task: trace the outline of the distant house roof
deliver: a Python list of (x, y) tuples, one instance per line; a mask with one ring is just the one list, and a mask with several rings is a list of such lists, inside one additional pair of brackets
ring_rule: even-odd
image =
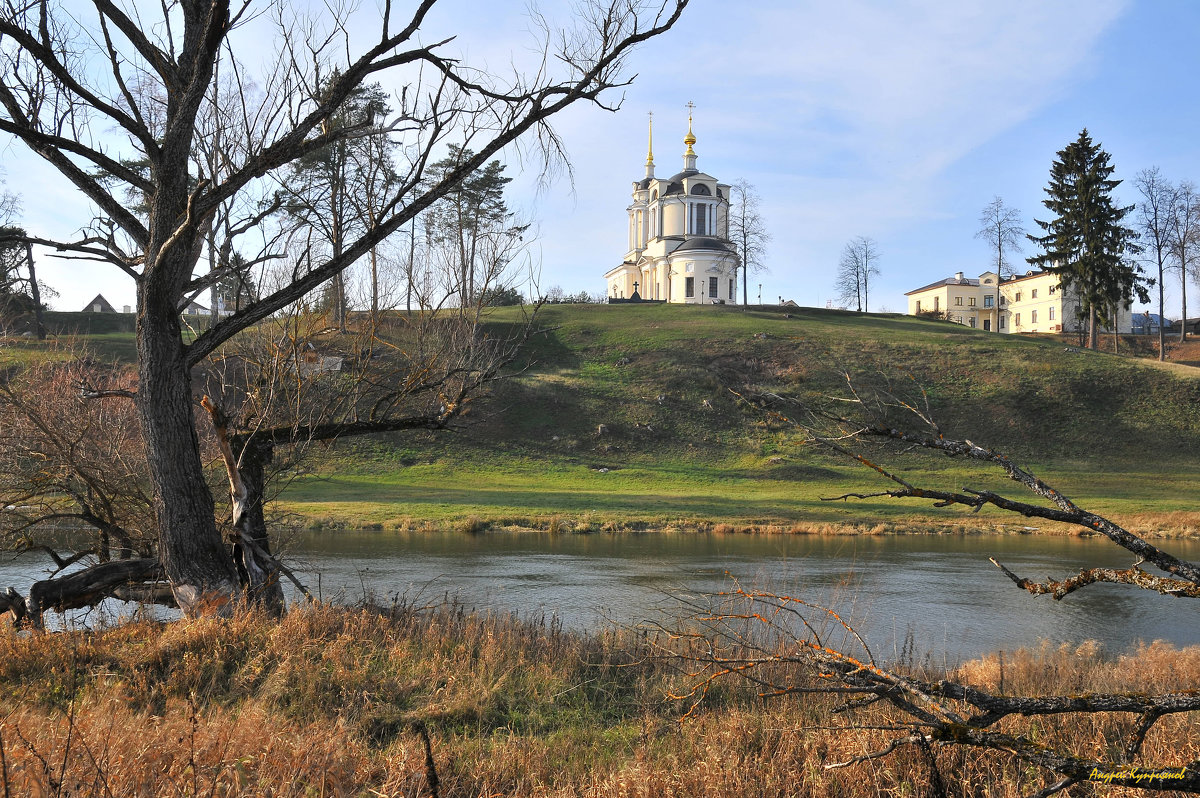
[(97, 294), (80, 312), (90, 312), (117, 313), (116, 309), (104, 298), (102, 294)]
[(1030, 270), (1022, 275), (1015, 275), (1006, 280), (1002, 280), (1002, 284), (1009, 284), (1021, 281), (1026, 279), (1030, 279), (1044, 276), (1047, 272), (1044, 270)]

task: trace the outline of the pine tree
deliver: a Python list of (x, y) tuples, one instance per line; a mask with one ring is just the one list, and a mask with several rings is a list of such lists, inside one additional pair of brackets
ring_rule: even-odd
[(1136, 232), (1122, 223), (1135, 206), (1117, 206), (1111, 193), (1122, 181), (1110, 179), (1114, 170), (1109, 157), (1084, 129), (1078, 139), (1059, 152), (1051, 168), (1051, 177), (1043, 203), (1056, 217), (1050, 221), (1034, 220), (1046, 235), (1028, 237), (1043, 250), (1042, 254), (1029, 258), (1029, 262), (1059, 276), (1062, 289), (1075, 292), (1079, 300), (1079, 314), (1088, 318), (1088, 347), (1096, 349), (1098, 324), (1116, 328), (1117, 307), (1129, 306), (1135, 293), (1142, 302), (1149, 302), (1148, 281), (1132, 255), (1138, 252)]
[[(377, 210), (369, 199), (385, 195), (397, 180), (390, 164), (397, 145), (389, 136), (384, 118), (391, 112), (386, 93), (378, 83), (358, 87), (323, 123), (315, 135), (327, 137), (344, 130), (360, 131), (359, 135), (335, 139), (333, 143), (308, 152), (293, 163), (280, 199), (283, 211), (291, 220), (293, 233), (306, 251), (339, 258), (347, 242), (374, 228)], [(338, 273), (327, 285), (319, 306), (331, 314), (338, 327), (345, 330), (348, 302), (345, 273)], [(373, 312), (378, 312), (377, 285), (372, 281)], [(340, 74), (335, 72), (327, 83), (335, 82)]]
[[(508, 264), (489, 263), (484, 242), (489, 236), (518, 237), (522, 236), (529, 225), (517, 223), (504, 198), (505, 186), (513, 180), (503, 174), (505, 167), (499, 160), (493, 160), (455, 186), (432, 209), (431, 226), (434, 242), (448, 248), (450, 264), (456, 273), (447, 276), (449, 286), (457, 296), (461, 308), (473, 305), (487, 290), (497, 288), (492, 284), (497, 275), (496, 270)], [(474, 155), (472, 150), (451, 144), (447, 157), (431, 165), (429, 181), (434, 184)]]

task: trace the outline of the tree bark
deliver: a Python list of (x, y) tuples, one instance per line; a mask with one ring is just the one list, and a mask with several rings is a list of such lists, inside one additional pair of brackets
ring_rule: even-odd
[(40, 293), (32, 251), (32, 244), (26, 240), (26, 254), (30, 286), (30, 294), (33, 301), (33, 309), (35, 320), (35, 329), (38, 340), (44, 340), (46, 336)]
[[(159, 529), (159, 553), (179, 606), (187, 616), (222, 609), (238, 596), (238, 582), (229, 554), (216, 529), (213, 500), (206, 484), (192, 408), (193, 404), (189, 371), (185, 363), (181, 325), (173, 302), (178, 293), (158, 279), (171, 264), (159, 263), (144, 278), (139, 288), (137, 345), (140, 368), (137, 404), (149, 469), (155, 489), (155, 511)], [(181, 242), (166, 257), (186, 258)]]
[(1181, 343), (1186, 341), (1187, 327), (1187, 309), (1186, 291), (1187, 275), (1186, 264), (1181, 264), (1181, 310), (1182, 316), (1179, 340)]

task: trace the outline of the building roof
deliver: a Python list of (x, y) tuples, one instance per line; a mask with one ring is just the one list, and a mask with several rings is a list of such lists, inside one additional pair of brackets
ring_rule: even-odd
[(1030, 270), (1023, 275), (1011, 277), (1007, 280), (1002, 280), (1000, 284), (1009, 284), (1029, 279), (1040, 278), (1050, 273), (1045, 270)]
[(99, 293), (82, 309), (82, 312), (95, 312), (94, 309), (99, 305), (99, 312), (112, 313), (116, 312), (115, 308)]
[(700, 236), (687, 239), (678, 247), (673, 251), (678, 252), (690, 250), (716, 250), (729, 252), (733, 251), (729, 244), (718, 239), (709, 237)]
[(712, 176), (695, 169), (691, 169), (682, 171), (662, 181), (668, 184), (662, 195), (665, 196), (684, 193), (683, 180), (686, 178), (694, 178), (698, 177), (707, 180), (717, 180)]
[(945, 286), (979, 286), (980, 282), (978, 279), (970, 278), (959, 279), (954, 277), (949, 277), (905, 293), (906, 296)]

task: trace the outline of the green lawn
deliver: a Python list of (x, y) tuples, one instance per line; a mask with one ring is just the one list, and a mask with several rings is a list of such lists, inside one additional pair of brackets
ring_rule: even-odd
[[(769, 425), (737, 402), (730, 390), (758, 389), (816, 396), (844, 392), (843, 369), (878, 381), (883, 373), (903, 386), (923, 386), (945, 431), (1010, 452), (1085, 506), (1147, 529), (1189, 529), (1200, 519), (1200, 504), (1191, 499), (1200, 464), (1191, 456), (1200, 440), (1200, 384), (1196, 370), (1080, 350), (1058, 339), (994, 335), (924, 319), (816, 310), (792, 312), (656, 305), (639, 307), (575, 306), (545, 308), (520, 376), (498, 387), (493, 398), (459, 434), (408, 436), (342, 445), (321, 476), (297, 480), (282, 498), (286, 509), (318, 523), (385, 527), (492, 524), (585, 529), (714, 525), (819, 531), (838, 528), (990, 529), (1025, 525), (1025, 519), (988, 511), (975, 515), (882, 498), (825, 503), (822, 497), (887, 489), (881, 477), (798, 444), (798, 431)], [(1020, 495), (1020, 487), (950, 459), (888, 460), (931, 487), (992, 487)], [(519, 323), (515, 310), (497, 313), (500, 325)]]

